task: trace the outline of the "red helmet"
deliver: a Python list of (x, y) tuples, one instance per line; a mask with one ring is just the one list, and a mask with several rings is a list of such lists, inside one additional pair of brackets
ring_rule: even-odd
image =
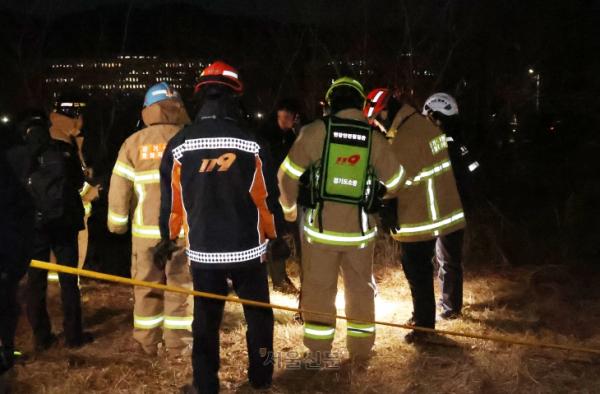
[(379, 113), (387, 108), (388, 102), (391, 96), (390, 90), (386, 88), (376, 88), (369, 93), (367, 97), (363, 111), (364, 114), (370, 122), (377, 117)]
[(203, 85), (214, 84), (221, 84), (229, 87), (239, 94), (243, 91), (243, 85), (238, 76), (238, 72), (236, 69), (222, 61), (216, 61), (209, 65), (201, 72), (199, 82), (195, 87), (194, 93), (198, 93)]

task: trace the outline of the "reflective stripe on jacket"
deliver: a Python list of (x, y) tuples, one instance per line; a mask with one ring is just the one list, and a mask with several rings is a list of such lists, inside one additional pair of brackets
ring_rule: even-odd
[(429, 240), (465, 227), (465, 221), (461, 201), (458, 193), (451, 163), (448, 154), (446, 136), (430, 121), (408, 105), (404, 105), (395, 116), (389, 134), (393, 136), (392, 148), (397, 157), (402, 159), (406, 169), (407, 177), (404, 187), (399, 191), (397, 201), (398, 227), (392, 231), (393, 238), (402, 242), (413, 242)]

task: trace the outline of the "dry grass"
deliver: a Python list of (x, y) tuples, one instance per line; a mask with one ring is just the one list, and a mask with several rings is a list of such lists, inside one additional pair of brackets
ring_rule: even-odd
[[(582, 354), (517, 347), (477, 340), (449, 339), (439, 344), (418, 348), (402, 343), (403, 330), (381, 327), (377, 331), (376, 354), (366, 371), (353, 371), (348, 363), (342, 363), (340, 369), (316, 372), (286, 368), (284, 359), (276, 368), (272, 393), (493, 393), (522, 392), (535, 393), (600, 392), (599, 359)], [(600, 348), (600, 304), (597, 291), (591, 286), (600, 276), (594, 273), (580, 273), (556, 266), (541, 270), (533, 267), (517, 268), (467, 268), (464, 318), (454, 322), (438, 324), (440, 328), (494, 334), (503, 334), (560, 343)], [(34, 355), (24, 364), (17, 367), (16, 393), (71, 393), (94, 392), (129, 393), (172, 393), (192, 378), (189, 360), (173, 364), (164, 358), (153, 359), (129, 354), (123, 349), (131, 334), (131, 291), (127, 287), (93, 283), (83, 288), (86, 326), (96, 335), (96, 342), (80, 350), (70, 351), (59, 347), (40, 355)], [(394, 261), (391, 243), (380, 239), (377, 252), (376, 277), (379, 283), (377, 302), (377, 319), (404, 323), (411, 311), (410, 294), (401, 269)], [(246, 385), (246, 355), (242, 312), (238, 305), (227, 305), (221, 338), (221, 379), (223, 392), (251, 392)], [(283, 354), (303, 353), (301, 326), (294, 323), (287, 312), (276, 312), (275, 349)], [(18, 344), (27, 351), (31, 349), (30, 328), (21, 320), (18, 333)], [(49, 296), (55, 329), (59, 331), (60, 317), (58, 293), (55, 287)], [(344, 356), (345, 323), (339, 322), (333, 348)], [(275, 303), (295, 305), (296, 300), (274, 292), (272, 299)]]

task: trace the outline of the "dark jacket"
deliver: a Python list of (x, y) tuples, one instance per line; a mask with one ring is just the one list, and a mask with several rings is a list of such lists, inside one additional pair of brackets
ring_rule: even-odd
[(26, 146), (18, 146), (7, 150), (0, 151), (0, 184), (2, 188), (0, 195), (0, 208), (2, 212), (2, 226), (0, 226), (0, 268), (0, 282), (4, 280), (17, 281), (23, 277), (29, 265), (29, 250), (31, 236), (34, 225), (34, 210), (33, 203), (23, 183), (23, 176), (14, 170), (19, 168), (19, 158), (26, 154), (27, 150)]
[(264, 256), (268, 240), (276, 237), (274, 218), (269, 206), (275, 202), (270, 198), (264, 170), (264, 153), (254, 138), (239, 125), (239, 118), (232, 103), (223, 98), (219, 100), (209, 100), (201, 108), (193, 124), (182, 129), (167, 145), (160, 165), (161, 193), (161, 206), (159, 223), (162, 238), (176, 239), (182, 227), (186, 232), (188, 257), (198, 268), (231, 268), (258, 263)]

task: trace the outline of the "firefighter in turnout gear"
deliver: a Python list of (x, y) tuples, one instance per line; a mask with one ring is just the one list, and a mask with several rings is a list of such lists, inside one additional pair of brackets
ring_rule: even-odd
[[(111, 179), (109, 193), (108, 227), (111, 232), (121, 234), (127, 232), (129, 221), (132, 225), (132, 259), (131, 274), (134, 279), (183, 287), (191, 288), (191, 282), (186, 255), (181, 251), (174, 253), (168, 261), (161, 265), (153, 264), (152, 249), (161, 238), (158, 223), (160, 204), (160, 183), (159, 168), (164, 149), (169, 140), (186, 124), (190, 121), (178, 92), (174, 91), (169, 85), (163, 82), (151, 87), (146, 94), (142, 114), (142, 119), (146, 127), (130, 136), (121, 146)], [(186, 348), (190, 333), (192, 318), (192, 298), (181, 294), (164, 292), (141, 287), (134, 287), (133, 337), (145, 353), (153, 355), (157, 353), (158, 345), (162, 338), (170, 355), (175, 355)], [(185, 245), (182, 236), (177, 236), (177, 241), (180, 246)], [(134, 345), (139, 351), (139, 347), (134, 341)]]
[[(332, 115), (315, 121), (302, 128), (301, 132), (279, 170), (280, 203), (287, 221), (295, 220), (297, 213), (297, 201), (306, 207), (302, 259), (302, 290), (301, 307), (307, 310), (334, 315), (338, 276), (340, 270), (344, 281), (346, 315), (351, 318), (347, 323), (347, 347), (353, 359), (368, 359), (375, 339), (375, 325), (359, 322), (374, 320), (374, 300), (376, 289), (372, 272), (374, 241), (377, 230), (370, 212), (374, 212), (384, 193), (392, 194), (403, 184), (404, 170), (391, 151), (384, 137), (371, 129), (361, 111), (364, 101), (363, 86), (354, 79), (343, 77), (333, 82), (326, 95)], [(304, 317), (304, 343), (309, 350), (309, 359), (318, 362), (331, 351), (337, 319), (307, 312)], [(300, 182), (303, 188), (299, 193)]]
[[(277, 238), (272, 207), (277, 203), (274, 191), (266, 180), (265, 169), (268, 165), (264, 151), (255, 140), (243, 127), (238, 97), (244, 90), (236, 69), (218, 60), (203, 70), (196, 91), (200, 107), (194, 123), (186, 127), (168, 143), (161, 165), (161, 187), (162, 193), (160, 221), (162, 240), (155, 253), (156, 260), (164, 259), (175, 249), (173, 243), (184, 228), (187, 241), (186, 249), (190, 262), (195, 290), (224, 295), (228, 293), (227, 279), (231, 280), (235, 291), (240, 298), (269, 302), (267, 271), (264, 263), (268, 240)], [(188, 387), (192, 392), (215, 393), (219, 391), (219, 331), (224, 309), (224, 301), (196, 297), (194, 303), (193, 337), (194, 341), (192, 357), (193, 373), (193, 388)], [(244, 313), (248, 327), (246, 335), (249, 361), (248, 378), (253, 388), (266, 388), (271, 385), (273, 366), (273, 313), (271, 309), (244, 306)]]
[[(370, 118), (378, 120), (381, 124), (388, 125), (387, 134), (391, 141), (392, 150), (397, 157), (402, 159), (406, 169), (406, 181), (397, 198), (397, 226), (392, 231), (392, 237), (402, 243), (402, 265), (410, 286), (413, 302), (413, 312), (412, 323), (418, 326), (435, 328), (435, 301), (433, 283), (433, 266), (432, 262), (437, 238), (446, 236), (464, 228), (465, 220), (461, 202), (457, 189), (447, 147), (446, 137), (439, 128), (408, 104), (400, 105), (394, 97), (389, 97), (387, 105), (371, 112)], [(405, 336), (408, 343), (425, 337), (422, 333), (414, 331)], [(394, 105), (401, 108), (393, 115), (391, 109)]]

